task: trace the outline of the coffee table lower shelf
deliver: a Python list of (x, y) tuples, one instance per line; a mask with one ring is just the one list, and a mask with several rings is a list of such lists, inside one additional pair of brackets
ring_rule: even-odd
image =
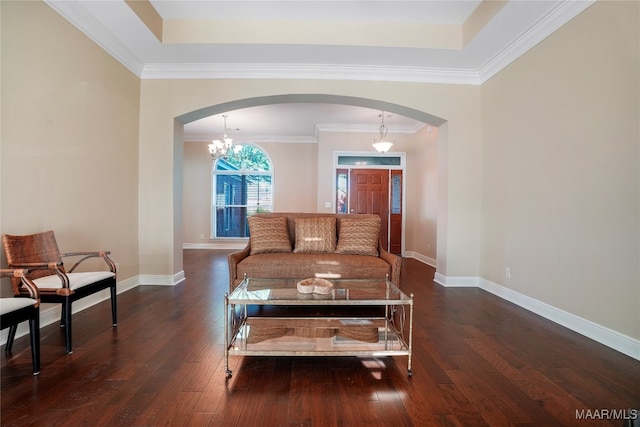
[(248, 356), (345, 356), (368, 357), (408, 356), (408, 375), (412, 377), (411, 358), (411, 346), (405, 340), (393, 321), (382, 317), (360, 318), (333, 317), (311, 318), (289, 317), (249, 317), (237, 317), (231, 331), (227, 331), (225, 347), (225, 371), (228, 378), (233, 374), (229, 368), (228, 359), (229, 355)]

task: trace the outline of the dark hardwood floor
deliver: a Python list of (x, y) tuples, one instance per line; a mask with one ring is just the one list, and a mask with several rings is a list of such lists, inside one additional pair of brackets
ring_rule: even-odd
[[(111, 328), (109, 301), (74, 315), (74, 354), (65, 355), (63, 335), (56, 324), (42, 328), (42, 372), (32, 377), (28, 337), (17, 339), (12, 355), (1, 354), (1, 421), (3, 426), (349, 426), (623, 426), (621, 418), (633, 414), (628, 408), (640, 408), (640, 362), (628, 357), (476, 288), (444, 288), (432, 282), (434, 270), (413, 259), (405, 259), (400, 288), (415, 295), (413, 378), (407, 376), (406, 357), (372, 359), (303, 357), (231, 357), (232, 379), (225, 379), (223, 353), (223, 293), (228, 289), (226, 251), (186, 250), (183, 260), (187, 280), (175, 287), (143, 286), (119, 295), (119, 327)], [(603, 410), (618, 411), (603, 417)]]

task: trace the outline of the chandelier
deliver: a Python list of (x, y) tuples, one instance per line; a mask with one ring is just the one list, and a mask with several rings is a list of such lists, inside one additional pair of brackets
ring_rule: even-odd
[(232, 139), (228, 137), (227, 132), (227, 127), (226, 120), (228, 116), (223, 114), (224, 124), (223, 136), (222, 140), (216, 139), (211, 142), (208, 146), (209, 151), (211, 155), (214, 160), (227, 157), (233, 144)]
[(375, 149), (380, 153), (385, 153), (393, 146), (393, 142), (386, 140), (388, 129), (384, 122), (384, 113), (385, 112), (381, 111), (381, 125), (379, 128), (380, 136), (379, 140), (374, 138), (374, 143), (372, 144)]

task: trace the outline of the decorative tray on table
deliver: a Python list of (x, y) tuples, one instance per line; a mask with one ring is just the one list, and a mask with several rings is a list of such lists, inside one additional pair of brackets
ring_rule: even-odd
[(313, 293), (325, 295), (331, 293), (333, 287), (333, 283), (325, 279), (319, 278), (310, 278), (301, 281), (297, 283), (297, 289), (299, 293), (305, 294), (309, 294)]

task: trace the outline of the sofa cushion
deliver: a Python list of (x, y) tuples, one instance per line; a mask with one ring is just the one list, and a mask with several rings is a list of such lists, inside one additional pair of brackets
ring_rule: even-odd
[(373, 256), (378, 256), (378, 244), (381, 221), (379, 217), (370, 217), (366, 218), (340, 218), (340, 232), (337, 244), (336, 253)]
[(272, 253), (291, 252), (291, 243), (288, 234), (286, 217), (262, 218), (261, 217), (249, 216), (248, 220), (249, 224), (250, 238), (250, 254)]
[(317, 217), (315, 218), (295, 218), (295, 244), (294, 253), (333, 253), (336, 248), (336, 221), (335, 217)]
[(242, 278), (245, 274), (249, 277), (264, 278), (291, 278), (304, 279), (313, 277), (332, 278), (361, 279), (380, 279), (391, 273), (391, 266), (381, 258), (368, 256), (356, 255), (309, 253), (295, 253), (291, 254), (279, 253), (265, 253), (247, 257), (237, 264), (237, 277)]

